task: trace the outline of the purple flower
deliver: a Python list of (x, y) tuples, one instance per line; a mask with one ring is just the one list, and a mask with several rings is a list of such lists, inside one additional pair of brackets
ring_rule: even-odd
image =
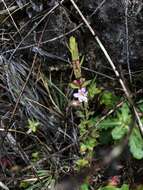
[(87, 102), (88, 101), (87, 94), (88, 96), (88, 91), (87, 93), (86, 88), (82, 88), (78, 90), (78, 93), (74, 93), (73, 96), (76, 98), (78, 98), (78, 101), (81, 102)]

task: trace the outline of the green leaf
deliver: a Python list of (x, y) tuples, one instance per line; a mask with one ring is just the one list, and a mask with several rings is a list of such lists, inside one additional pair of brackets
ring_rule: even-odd
[(80, 137), (84, 136), (88, 131), (85, 127), (86, 126), (80, 128)]
[(90, 137), (85, 141), (87, 142), (84, 142), (85, 145), (88, 150), (93, 150), (94, 146), (95, 148), (96, 143), (96, 139), (94, 138), (90, 138)]
[(127, 104), (125, 104), (127, 103), (123, 104), (121, 108), (117, 111), (116, 117), (109, 117), (104, 120), (101, 123), (100, 121), (99, 127), (103, 129), (113, 128), (114, 127), (119, 127), (117, 128), (121, 127), (122, 129), (123, 125), (126, 129), (123, 129), (126, 131), (127, 130), (127, 126), (130, 124), (131, 120), (131, 116), (129, 108)]
[(80, 153), (85, 153), (87, 149), (87, 146), (83, 143), (81, 143), (80, 146)]
[(129, 139), (129, 144), (131, 153), (132, 153), (134, 158), (138, 159), (142, 159), (143, 157), (143, 139), (138, 128), (134, 128), (131, 135)]
[(79, 85), (77, 85), (73, 83), (69, 83), (69, 86), (73, 89), (79, 89)]
[(89, 190), (89, 185), (86, 183), (85, 183), (81, 185), (81, 190)]
[(92, 117), (94, 118), (90, 118), (89, 120), (81, 120), (80, 125), (79, 123), (79, 127), (80, 129), (85, 128), (89, 128), (94, 127), (94, 126), (96, 123), (96, 118)]
[(109, 186), (102, 187), (97, 190), (129, 190), (129, 186), (127, 184), (123, 184), (121, 188), (120, 188), (113, 186), (107, 185)]
[(112, 131), (112, 136), (114, 140), (118, 140), (122, 138), (128, 131), (129, 129), (128, 125), (124, 126), (126, 125), (120, 125), (119, 127), (115, 127)]
[(128, 123), (129, 124), (131, 120), (131, 116), (129, 107), (128, 107), (127, 103), (124, 103), (120, 109), (119, 108), (118, 116), (119, 120), (125, 124), (126, 123)]
[(86, 80), (88, 81), (83, 82), (82, 87), (84, 87), (88, 86), (91, 82), (91, 80)]
[(69, 47), (72, 57), (72, 61), (74, 61), (79, 60), (79, 56), (78, 47), (75, 37), (71, 36), (73, 37), (70, 37), (69, 42)]
[(125, 184), (124, 183), (120, 189), (123, 190), (129, 190), (129, 185)]
[(101, 97), (101, 104), (103, 104), (109, 108), (112, 108), (115, 104), (116, 103), (118, 98), (114, 95), (113, 94), (113, 93), (106, 91), (104, 91)]
[(76, 112), (76, 116), (83, 119), (85, 118), (85, 113), (83, 111), (79, 110), (77, 111)]
[(82, 168), (88, 165), (89, 165), (89, 161), (85, 159), (80, 159), (76, 161), (76, 165), (80, 168)]
[(105, 186), (107, 187), (102, 187), (97, 190), (119, 190), (119, 188), (112, 186)]
[(90, 80), (90, 84), (88, 88), (88, 94), (89, 98), (91, 98), (92, 100), (93, 97), (101, 92), (101, 89), (96, 87), (96, 83), (94, 78), (91, 82)]
[(35, 162), (39, 160), (39, 152), (36, 152), (32, 153), (32, 161)]
[(36, 132), (38, 127), (39, 127), (39, 122), (36, 121), (32, 119), (33, 120), (28, 119), (28, 126), (29, 130), (28, 133), (32, 132), (35, 133)]
[(105, 129), (105, 130), (118, 126), (120, 126), (122, 123), (116, 119), (112, 117), (108, 118), (99, 123), (98, 127), (101, 129)]
[(120, 109), (114, 113), (114, 116), (110, 116), (110, 117), (102, 121), (98, 126), (100, 129), (106, 129), (104, 130), (111, 129), (112, 129), (111, 135), (112, 133), (112, 137), (114, 140), (118, 140), (124, 137), (124, 135), (128, 132), (130, 123), (131, 121), (131, 116), (129, 108), (127, 104), (125, 102)]
[(80, 62), (80, 65), (81, 67), (84, 61), (84, 57), (83, 55)]
[(26, 189), (29, 185), (29, 183), (25, 181), (21, 181), (19, 187), (23, 189)]

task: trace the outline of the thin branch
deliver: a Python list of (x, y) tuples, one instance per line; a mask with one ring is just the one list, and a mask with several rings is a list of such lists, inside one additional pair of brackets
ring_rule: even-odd
[(128, 3), (129, 0), (125, 0), (125, 27), (126, 41), (126, 55), (128, 70), (131, 84), (132, 82), (132, 76), (130, 64), (129, 53), (129, 36), (128, 21), (128, 5), (129, 1)]

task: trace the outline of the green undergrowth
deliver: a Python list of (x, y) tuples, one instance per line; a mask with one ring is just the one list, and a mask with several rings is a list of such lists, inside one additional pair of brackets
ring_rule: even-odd
[[(124, 98), (120, 98), (120, 96), (116, 95), (114, 91), (109, 91), (100, 86), (97, 85), (96, 78), (87, 80), (80, 75), (76, 76), (75, 72), (75, 81), (69, 85), (75, 90), (78, 89), (86, 88), (88, 93), (87, 97), (88, 101), (82, 101), (79, 107), (77, 106), (76, 116), (81, 119), (78, 126), (80, 133), (80, 151), (82, 159), (77, 161), (77, 165), (82, 165), (89, 163), (92, 158), (93, 149), (96, 145), (100, 143), (102, 144), (102, 140), (101, 136), (104, 136), (104, 133), (109, 130), (111, 134), (113, 144), (117, 144), (129, 135), (128, 145), (131, 152), (135, 159), (143, 159), (143, 140), (140, 132), (136, 122), (131, 108), (128, 102)], [(99, 100), (97, 106), (102, 109), (99, 111), (95, 108), (93, 111), (92, 106), (95, 100)], [(137, 102), (139, 112), (143, 110), (143, 101)], [(77, 48), (76, 40), (72, 37), (72, 42), (69, 43), (73, 43), (71, 46), (75, 43), (75, 47)], [(79, 79), (82, 82), (78, 82)], [(72, 51), (73, 46), (70, 50)], [(104, 111), (106, 113), (103, 115)], [(107, 143), (109, 140), (107, 138)], [(78, 72), (81, 73), (81, 70)]]
[[(63, 109), (66, 109), (66, 106), (70, 106), (74, 110), (73, 115), (75, 119), (77, 127), (78, 133), (79, 152), (73, 162), (73, 167), (75, 171), (79, 171), (85, 167), (90, 167), (90, 166), (95, 155), (96, 158), (96, 152), (94, 151), (97, 146), (110, 144), (114, 147), (119, 147), (118, 153), (116, 151), (117, 156), (121, 154), (121, 153), (126, 145), (134, 158), (139, 160), (143, 158), (143, 138), (140, 131), (131, 107), (127, 100), (123, 97), (121, 92), (118, 93), (117, 91), (104, 89), (105, 87), (98, 83), (96, 76), (93, 78), (87, 78), (83, 75), (82, 70), (82, 64), (84, 64), (84, 58), (79, 55), (78, 49), (78, 45), (75, 38), (71, 36), (69, 43), (69, 48), (71, 55), (71, 60), (73, 67), (73, 74), (72, 79), (66, 87), (68, 93), (65, 93), (64, 87), (58, 87), (51, 81), (43, 75), (41, 77), (44, 85), (50, 95), (49, 97), (56, 111), (63, 115)], [(28, 127), (28, 133), (35, 133), (40, 128), (38, 121), (30, 120), (29, 118)], [(121, 187), (108, 185), (100, 188), (97, 190), (129, 190), (129, 186), (124, 183)], [(47, 187), (52, 184), (54, 180), (54, 176), (50, 178), (46, 175), (45, 171), (40, 171), (38, 175), (43, 179)], [(136, 103), (138, 113), (139, 113), (141, 121), (143, 121), (143, 117), (141, 113), (143, 112), (143, 100), (138, 100)], [(21, 187), (29, 190), (36, 189), (38, 185), (37, 183), (30, 186), (31, 187), (26, 187), (28, 182), (24, 180), (21, 184)], [(87, 181), (81, 186), (81, 190), (85, 190), (94, 189), (94, 187), (91, 187)], [(33, 162), (38, 160), (39, 156), (39, 152), (35, 152), (32, 156)]]

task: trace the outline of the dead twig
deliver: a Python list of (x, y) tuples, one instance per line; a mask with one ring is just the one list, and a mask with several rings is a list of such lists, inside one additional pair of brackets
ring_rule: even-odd
[(11, 14), (9, 9), (6, 4), (4, 0), (2, 0), (3, 3), (6, 9), (6, 10), (8, 13), (16, 29), (20, 35), (21, 36), (19, 29), (14, 20)]
[(14, 50), (9, 59), (10, 60), (11, 60), (13, 56), (16, 52), (17, 50), (25, 40), (31, 33), (32, 32), (33, 32), (42, 21), (46, 19), (45, 18), (49, 15), (56, 9), (57, 9), (60, 4), (64, 2), (64, 0), (61, 0), (59, 4), (58, 2), (52, 9), (51, 7), (51, 10), (46, 13), (39, 22), (37, 22), (35, 26), (24, 36), (26, 37), (23, 37), (23, 39), (21, 41)]
[(129, 52), (129, 35), (128, 20), (128, 6), (129, 2), (128, 1), (130, 0), (125, 0), (125, 28), (126, 42), (126, 56), (128, 69), (130, 81), (132, 84), (132, 75), (130, 65), (130, 58), (129, 55), (130, 57)]
[(9, 190), (9, 189), (4, 183), (0, 181), (0, 187), (5, 190)]
[[(13, 11), (17, 9), (17, 6), (11, 6), (13, 7), (9, 7), (8, 9), (4, 10), (0, 10), (0, 15), (9, 14), (10, 11)], [(8, 11), (9, 10), (9, 13)]]

